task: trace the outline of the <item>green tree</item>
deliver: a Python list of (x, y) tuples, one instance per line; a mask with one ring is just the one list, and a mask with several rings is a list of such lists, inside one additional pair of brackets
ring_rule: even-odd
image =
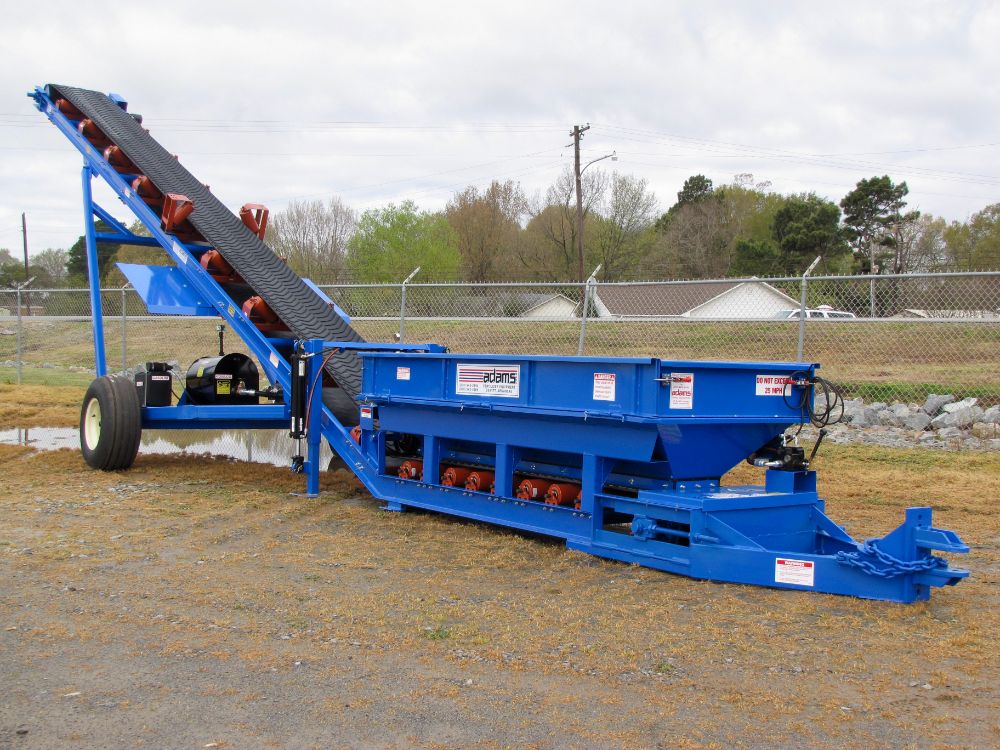
[(912, 248), (908, 270), (915, 272), (942, 272), (954, 270), (954, 266), (949, 256), (946, 235), (948, 224), (945, 219), (924, 213), (913, 226), (915, 233), (912, 243)]
[(729, 272), (730, 276), (739, 277), (766, 276), (775, 274), (776, 270), (782, 268), (782, 259), (779, 250), (772, 242), (752, 239), (745, 239), (737, 242)]
[(681, 189), (677, 194), (677, 202), (668, 209), (656, 222), (657, 231), (665, 231), (671, 220), (683, 206), (693, 204), (713, 196), (713, 185), (712, 180), (701, 174), (688, 177), (685, 181)]
[(901, 223), (917, 221), (920, 212), (902, 213), (908, 189), (905, 181), (896, 185), (888, 175), (860, 180), (852, 191), (843, 198), (840, 205), (844, 212), (844, 221), (851, 244), (863, 272), (873, 273), (900, 272), (904, 264), (895, 235)]
[[(736, 175), (732, 183), (715, 189), (710, 195), (686, 202), (676, 210), (664, 229), (662, 220), (654, 249), (643, 262), (645, 277), (715, 278), (729, 274), (736, 255), (736, 247), (742, 241), (773, 242), (771, 226), (774, 216), (786, 200), (780, 195), (769, 191), (769, 183), (755, 183), (751, 174)], [(755, 273), (770, 275), (782, 272), (779, 264), (769, 269), (757, 268)]]
[(365, 211), (358, 222), (356, 231), (348, 243), (347, 265), (355, 281), (364, 283), (400, 281), (419, 265), (422, 269), (421, 279), (455, 279), (461, 263), (457, 237), (443, 213), (420, 212), (412, 201), (406, 201), (401, 204)]
[(781, 208), (775, 213), (773, 221), (773, 235), (780, 252), (780, 267), (782, 272), (795, 275), (802, 273), (816, 256), (822, 256), (826, 265), (837, 256), (845, 254), (849, 250), (840, 223), (841, 212), (837, 205), (812, 193), (789, 196)]
[(503, 183), (494, 180), (487, 189), (481, 192), (473, 185), (453, 196), (446, 208), (447, 219), (457, 234), (462, 261), (463, 278), (468, 281), (478, 282), (510, 279), (512, 260), (516, 258), (522, 242), (521, 220), (529, 213), (528, 203), (520, 184), (510, 180)]
[(1000, 269), (1000, 202), (986, 207), (972, 216), (967, 223), (953, 222), (944, 232), (944, 238), (947, 254), (955, 270), (974, 271), (987, 271)]
[(11, 252), (5, 248), (0, 248), (0, 287), (8, 287), (21, 282), (25, 281), (23, 264), (13, 256)]
[[(80, 236), (68, 252), (68, 258), (66, 266), (70, 282), (80, 285), (87, 285), (87, 260), (86, 241), (84, 236)], [(97, 244), (99, 278), (104, 279), (121, 245), (101, 242)], [(95, 225), (95, 231), (100, 232), (112, 232), (113, 228), (102, 221), (98, 220)]]
[[(102, 285), (109, 287), (119, 287), (125, 285), (127, 281), (124, 275), (118, 267), (118, 263), (158, 266), (166, 266), (173, 265), (173, 259), (161, 246), (144, 246), (128, 244), (124, 244), (119, 246), (112, 263), (106, 270)], [(140, 221), (136, 220), (129, 227), (129, 231), (138, 236), (151, 237), (150, 233)]]

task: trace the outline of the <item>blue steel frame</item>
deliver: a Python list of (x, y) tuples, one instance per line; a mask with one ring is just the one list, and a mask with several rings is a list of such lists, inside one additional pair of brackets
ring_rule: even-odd
[[(601, 556), (700, 578), (907, 602), (928, 598), (930, 586), (953, 585), (969, 574), (930, 554), (931, 549), (960, 554), (969, 550), (953, 532), (932, 528), (930, 508), (910, 508), (902, 525), (888, 536), (860, 544), (826, 516), (813, 471), (767, 471), (765, 487), (720, 487), (719, 479), (748, 440), (756, 446), (799, 419), (786, 412), (756, 413), (744, 401), (685, 419), (663, 404), (662, 377), (672, 367), (771, 372), (811, 374), (813, 366), (802, 363), (667, 363), (657, 360), (529, 357), (538, 369), (570, 372), (579, 366), (668, 368), (634, 378), (634, 401), (582, 408), (581, 382), (565, 391), (549, 382), (533, 400), (460, 399), (448, 383), (458, 358), (500, 363), (527, 359), (487, 355), (449, 355), (438, 345), (367, 344), (305, 340), (294, 343), (307, 359), (308, 383), (320, 382), (324, 353), (333, 348), (355, 348), (363, 358), (366, 399), (361, 405), (361, 435), (358, 443), (324, 405), (320, 386), (308, 392), (306, 456), (302, 466), (308, 496), (319, 494), (320, 448), (324, 438), (370, 492), (396, 511), (411, 506), (563, 538), (569, 547)], [(28, 95), (83, 156), (82, 186), (97, 375), (106, 373), (96, 246), (103, 241), (163, 247), (199, 298), (214, 308), (259, 360), (269, 381), (290, 392), (288, 344), (264, 337), (196, 260), (207, 247), (183, 243), (161, 229), (160, 220), (131, 189), (131, 175), (119, 175), (56, 107), (42, 87)], [(144, 428), (285, 428), (290, 417), (287, 405), (199, 406), (182, 401), (174, 407), (143, 407)], [(514, 498), (512, 481), (516, 471), (528, 471), (581, 483), (583, 500), (579, 509)], [(386, 433), (394, 431), (418, 436), (427, 480), (400, 479), (386, 463)], [(493, 494), (443, 486), (436, 479), (444, 462), (492, 467), (498, 480)], [(152, 235), (139, 238), (92, 200), (91, 180), (100, 176)], [(388, 382), (392, 367), (442, 368), (429, 390)], [(811, 571), (809, 584), (777, 573), (783, 563)], [(95, 215), (113, 228), (113, 232), (95, 232)], [(723, 403), (726, 394), (720, 382), (709, 390)], [(627, 493), (608, 489), (627, 484)]]
[[(410, 505), (564, 538), (569, 547), (600, 556), (699, 578), (907, 602), (928, 598), (931, 586), (953, 585), (969, 574), (930, 554), (933, 549), (956, 554), (969, 551), (955, 533), (933, 528), (930, 508), (910, 508), (902, 526), (884, 538), (860, 545), (825, 515), (813, 471), (766, 470), (764, 487), (721, 487), (720, 476), (756, 448), (802, 418), (784, 398), (755, 395), (755, 374), (812, 375), (814, 366), (804, 363), (673, 362), (642, 359), (364, 352), (364, 394), (371, 417), (362, 419), (361, 447), (379, 476), (373, 493), (390, 499), (394, 510)], [(522, 379), (518, 395), (506, 397), (459, 396), (456, 388), (458, 363), (517, 366)], [(521, 472), (581, 483), (582, 501), (579, 509), (514, 498), (511, 477)], [(423, 477), (419, 480), (397, 478), (386, 462), (384, 444), (386, 432), (417, 435), (422, 443)], [(435, 480), (445, 463), (496, 468), (496, 488), (493, 494), (442, 486)], [(668, 372), (688, 372), (699, 385), (692, 408), (673, 408), (669, 400)], [(614, 372), (621, 390), (614, 401), (597, 401), (592, 391), (594, 372)], [(798, 577), (783, 571), (792, 568), (806, 572)]]
[(85, 240), (87, 256), (88, 281), (92, 318), (92, 328), (95, 356), (95, 371), (98, 378), (106, 375), (106, 357), (103, 327), (103, 313), (100, 289), (99, 269), (95, 228), (93, 219), (94, 205), (92, 198), (92, 174), (90, 165), (85, 163), (82, 169), (82, 191), (85, 214)]

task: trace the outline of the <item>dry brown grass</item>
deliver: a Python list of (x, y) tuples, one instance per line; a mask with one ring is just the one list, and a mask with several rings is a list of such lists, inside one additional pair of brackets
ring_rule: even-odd
[(69, 427), (78, 425), (81, 403), (86, 389), (70, 386), (57, 387), (26, 385), (18, 386), (0, 383), (0, 429), (5, 429), (30, 426), (37, 427)]
[[(302, 481), (280, 469), (215, 460), (142, 455), (129, 473), (107, 474), (84, 470), (75, 451), (38, 454), (24, 448), (0, 447), (6, 482), (0, 490), (0, 557), (17, 572), (61, 585), (83, 579), (92, 590), (118, 591), (115, 600), (93, 598), (84, 618), (67, 618), (54, 601), (33, 601), (40, 645), (81, 638), (155, 648), (163, 657), (283, 671), (304, 655), (333, 678), (351, 669), (350, 654), (376, 673), (394, 660), (409, 659), (431, 675), (440, 663), (490, 669), (539, 686), (529, 705), (543, 703), (554, 730), (577, 745), (652, 746), (663, 727), (679, 720), (688, 731), (672, 738), (671, 747), (860, 746), (987, 747), (997, 738), (1000, 524), (994, 501), (1000, 496), (1000, 458), (994, 455), (831, 446), (822, 452), (821, 487), (831, 516), (859, 537), (883, 533), (899, 523), (906, 505), (935, 504), (938, 525), (956, 529), (975, 549), (967, 561), (974, 577), (955, 588), (935, 591), (932, 602), (909, 606), (702, 582), (568, 552), (561, 544), (431, 514), (386, 514), (344, 474), (324, 475), (322, 498), (312, 501), (290, 496)], [(500, 693), (473, 696), (461, 686), (431, 679), (411, 691), (411, 701), (453, 705), (456, 719)], [(390, 680), (357, 691), (358, 706), (373, 700), (391, 722), (400, 700)], [(503, 700), (514, 716), (529, 707), (504, 692)], [(744, 466), (728, 479), (753, 482), (754, 470)]]

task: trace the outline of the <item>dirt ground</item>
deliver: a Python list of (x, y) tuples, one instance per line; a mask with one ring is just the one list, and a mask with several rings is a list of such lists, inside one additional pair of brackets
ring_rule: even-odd
[[(302, 481), (281, 469), (203, 458), (142, 456), (128, 473), (90, 472), (76, 451), (41, 452), (0, 445), (0, 681), (0, 748), (383, 748), (987, 748), (1000, 746), (1000, 614), (1000, 456), (825, 445), (818, 465), (830, 515), (857, 537), (880, 535), (899, 524), (906, 505), (934, 504), (936, 525), (957, 530), (974, 550), (960, 562), (973, 576), (955, 588), (934, 590), (931, 602), (907, 606), (697, 581), (572, 553), (556, 542), (426, 513), (387, 514), (343, 472), (326, 476), (319, 500), (296, 497)], [(11, 417), (39, 424), (72, 423), (69, 393), (49, 410)], [(743, 482), (753, 477), (748, 466), (731, 478)]]

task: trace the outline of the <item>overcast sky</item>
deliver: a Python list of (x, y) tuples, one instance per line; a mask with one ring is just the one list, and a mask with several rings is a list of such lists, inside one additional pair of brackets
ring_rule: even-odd
[[(1000, 200), (1000, 2), (883, 3), (721, 2), (395, 2), (203, 2), (92, 3), (35, 1), (6, 16), (0, 53), (0, 246), (20, 251), (20, 213), (28, 213), (30, 251), (69, 246), (82, 231), (78, 153), (24, 96), (36, 85), (54, 82), (121, 93), (155, 136), (230, 207), (261, 201), (277, 211), (293, 199), (339, 197), (359, 209), (410, 198), (426, 209), (442, 209), (453, 192), (470, 184), (485, 186), (493, 179), (518, 179), (529, 194), (544, 190), (572, 160), (568, 132), (574, 123), (592, 123), (583, 143), (585, 161), (617, 150), (619, 161), (600, 164), (648, 179), (665, 211), (687, 176), (702, 172), (719, 185), (746, 171), (782, 192), (814, 191), (837, 202), (862, 177), (886, 173), (909, 184), (911, 207), (957, 220)], [(97, 194), (120, 218), (132, 218), (108, 192)]]

